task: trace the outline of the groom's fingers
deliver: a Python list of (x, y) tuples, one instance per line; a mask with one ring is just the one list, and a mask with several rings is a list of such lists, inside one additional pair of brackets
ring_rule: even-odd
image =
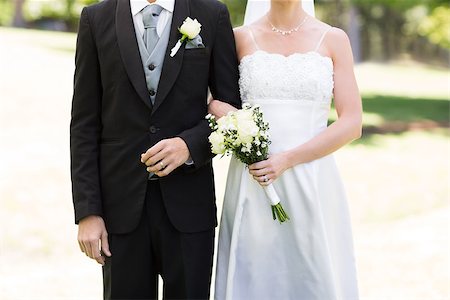
[(141, 157), (141, 162), (143, 163), (147, 162), (147, 161), (158, 153), (165, 149), (165, 141), (167, 140), (162, 140), (146, 151)]
[(179, 167), (172, 163), (173, 164), (170, 164), (163, 169), (159, 171), (158, 171), (154, 173), (160, 177), (164, 177), (170, 174), (175, 168)]
[(80, 248), (81, 252), (85, 253), (84, 247), (82, 243), (79, 241), (78, 240), (78, 244)]
[(161, 149), (160, 151), (155, 154), (151, 156), (147, 159), (142, 162), (149, 167), (156, 164), (158, 162), (164, 158), (166, 150), (165, 152), (164, 149)]
[(89, 246), (83, 241), (81, 241), (80, 247), (82, 248), (82, 252), (87, 256), (89, 257), (89, 250), (87, 246)]
[[(86, 246), (86, 247), (88, 251), (88, 256), (93, 259), (95, 259), (96, 253), (95, 255), (96, 249), (95, 251), (96, 246), (95, 248), (95, 243), (91, 241), (89, 241), (87, 245)], [(98, 251), (98, 244), (97, 245), (97, 253)], [(98, 243), (98, 241), (96, 242)]]
[(141, 156), (141, 162), (145, 163), (148, 166), (147, 171), (152, 172), (156, 174), (161, 177), (167, 176), (174, 170), (188, 160), (189, 156), (189, 150), (185, 142), (180, 138), (174, 138), (170, 139), (163, 140), (158, 143)]
[(100, 263), (98, 264), (104, 265), (105, 261), (103, 256), (102, 255), (100, 250), (99, 243), (95, 244), (97, 245), (92, 245), (92, 257), (90, 257), (98, 262), (96, 263)]
[(97, 240), (97, 242), (90, 242), (90, 258), (91, 258), (97, 261), (99, 264), (104, 265), (104, 259), (101, 254), (99, 245), (100, 241), (101, 240)]
[(99, 253), (98, 240), (94, 241), (95, 240), (83, 240), (82, 243), (84, 251), (83, 251), (86, 255), (87, 256), (93, 259), (95, 259), (96, 253)]
[(147, 171), (151, 173), (155, 173), (162, 172), (160, 171), (167, 169), (171, 164), (172, 166), (173, 161), (171, 158), (163, 154), (160, 157), (159, 155), (159, 160), (153, 164), (151, 166), (147, 167)]
[(81, 240), (80, 245), (81, 251), (87, 256), (89, 257), (89, 252), (87, 248), (85, 243), (82, 241)]
[(101, 264), (104, 264), (104, 258), (101, 253), (100, 242), (105, 246), (105, 253), (110, 255), (109, 248), (107, 241), (107, 233), (104, 222), (102, 218), (97, 216), (89, 216), (81, 220), (79, 224), (78, 241), (80, 249), (85, 255)]
[(105, 231), (102, 235), (101, 240), (101, 247), (102, 251), (106, 256), (110, 257), (111, 255), (111, 253), (109, 247), (108, 236), (106, 232)]
[(161, 166), (160, 162), (166, 162), (165, 158), (167, 154), (166, 155), (166, 151), (162, 150), (155, 155), (151, 157), (146, 161), (144, 162), (146, 166), (152, 168), (152, 172), (157, 171), (163, 167), (165, 165)]

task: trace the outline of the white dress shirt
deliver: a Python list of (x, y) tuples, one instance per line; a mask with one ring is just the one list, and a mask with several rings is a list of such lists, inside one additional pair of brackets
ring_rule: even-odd
[(141, 36), (143, 36), (145, 31), (144, 26), (142, 19), (142, 11), (146, 6), (158, 4), (163, 8), (159, 17), (157, 25), (157, 33), (160, 38), (166, 26), (172, 24), (168, 24), (169, 20), (170, 20), (174, 10), (175, 0), (157, 0), (151, 4), (146, 0), (129, 0), (130, 2), (134, 25), (136, 30), (138, 30)]

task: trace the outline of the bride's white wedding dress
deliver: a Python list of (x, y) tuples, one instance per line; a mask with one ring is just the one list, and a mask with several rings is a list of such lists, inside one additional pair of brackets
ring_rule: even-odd
[[(262, 188), (252, 177), (244, 165), (233, 158), (230, 164), (220, 229), (215, 291), (215, 299), (240, 300), (347, 300), (358, 299), (358, 293), (350, 221), (345, 192), (333, 157), (330, 155), (309, 163), (302, 164), (288, 170), (273, 183), (290, 220), (282, 224), (273, 220), (269, 202)], [(241, 59), (240, 67), (240, 85), (242, 100), (252, 104), (259, 104), (270, 127), (270, 153), (286, 151), (306, 142), (326, 129), (333, 89), (333, 63), (331, 58), (323, 56), (317, 52), (326, 31), (313, 51), (306, 53), (296, 53), (287, 57), (259, 50)]]

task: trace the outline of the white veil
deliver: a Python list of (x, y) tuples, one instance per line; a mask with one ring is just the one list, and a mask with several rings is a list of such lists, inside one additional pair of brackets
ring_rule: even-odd
[[(270, 0), (248, 0), (244, 20), (244, 25), (248, 25), (254, 22), (264, 16), (270, 9)], [(302, 0), (302, 5), (305, 12), (312, 16), (315, 16), (314, 4), (314, 0)]]

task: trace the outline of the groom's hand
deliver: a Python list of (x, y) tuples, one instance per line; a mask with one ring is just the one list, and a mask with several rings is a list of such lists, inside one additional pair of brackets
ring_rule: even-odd
[(176, 138), (166, 139), (161, 141), (146, 151), (141, 157), (141, 162), (145, 164), (148, 172), (154, 173), (160, 177), (163, 177), (168, 175), (174, 170), (186, 162), (190, 158), (190, 153), (188, 148), (184, 140), (179, 137), (174, 137)]
[(78, 231), (78, 241), (81, 251), (91, 258), (97, 261), (99, 264), (104, 265), (105, 263), (105, 258), (101, 252), (105, 255), (109, 257), (112, 255), (109, 249), (108, 236), (104, 221), (102, 217), (98, 216), (89, 216), (84, 218), (79, 222)]

